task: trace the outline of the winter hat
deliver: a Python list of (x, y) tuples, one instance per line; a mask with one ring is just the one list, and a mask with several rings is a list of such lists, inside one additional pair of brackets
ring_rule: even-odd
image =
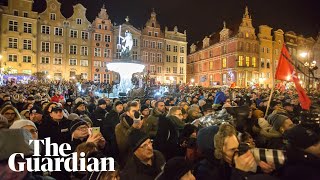
[(75, 120), (70, 123), (70, 128), (69, 128), (71, 135), (79, 126), (83, 125), (87, 125), (87, 124), (84, 120), (78, 119)]
[(200, 99), (198, 103), (200, 107), (205, 105), (206, 103), (206, 101), (202, 99), (201, 100)]
[(31, 126), (33, 126), (36, 130), (37, 128), (33, 122), (29, 120), (16, 120), (18, 121), (14, 121), (14, 123), (8, 128), (11, 129), (20, 129), (28, 125)]
[(32, 95), (31, 95), (27, 97), (27, 100), (35, 100), (34, 96)]
[(120, 101), (115, 101), (114, 106), (115, 107), (121, 104), (124, 104)]
[(77, 104), (76, 102), (74, 109), (76, 110), (80, 105), (84, 104), (85, 106), (85, 102), (81, 101), (80, 100)]
[(81, 119), (80, 118), (80, 116), (79, 115), (75, 113), (71, 113), (70, 115), (69, 113), (68, 120), (69, 120), (73, 121)]
[(33, 106), (30, 110), (30, 114), (33, 113), (43, 114), (43, 110), (39, 107), (37, 106)]
[(140, 145), (144, 143), (148, 138), (149, 140), (149, 136), (145, 133), (138, 129), (134, 129), (134, 131), (133, 129), (129, 135), (129, 139), (128, 141), (132, 151), (134, 152), (138, 149)]
[(287, 139), (289, 143), (289, 144), (296, 148), (306, 149), (307, 148), (319, 142), (320, 141), (320, 137), (314, 132), (313, 131), (306, 128), (301, 125), (297, 125), (286, 131), (285, 131), (284, 135), (285, 139)]
[(0, 114), (0, 129), (4, 128), (8, 128), (8, 124), (9, 126), (7, 118)]
[(281, 126), (284, 124), (285, 120), (289, 119), (288, 117), (283, 115), (277, 114), (276, 113), (273, 117), (273, 119), (271, 121), (273, 122), (272, 126), (273, 124), (273, 129), (277, 131), (279, 131)]
[(71, 102), (72, 104), (73, 100), (73, 99), (70, 98), (65, 101), (67, 102)]
[(144, 105), (142, 105), (140, 110), (141, 112), (145, 110), (146, 109), (148, 109), (148, 106)]
[(75, 104), (79, 104), (77, 103), (82, 102), (85, 101), (83, 99), (79, 97), (79, 99), (78, 97), (75, 101)]
[(103, 99), (99, 99), (98, 102), (98, 107), (100, 105), (107, 104), (105, 100)]
[(80, 119), (81, 119), (86, 122), (87, 122), (88, 125), (88, 122), (91, 126), (92, 128), (93, 124), (93, 123), (91, 119), (86, 115), (80, 115)]
[(174, 180), (180, 180), (181, 177), (185, 175), (188, 171), (192, 170), (192, 165), (187, 161), (186, 161), (184, 157), (175, 157), (171, 159), (165, 164), (164, 169), (162, 173), (158, 179), (161, 180), (169, 180), (167, 179)]

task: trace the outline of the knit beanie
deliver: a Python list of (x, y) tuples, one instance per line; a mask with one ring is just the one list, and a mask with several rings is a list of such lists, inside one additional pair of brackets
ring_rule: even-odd
[(75, 113), (71, 113), (70, 115), (69, 113), (68, 120), (74, 121), (75, 120), (79, 120), (80, 118), (80, 116), (79, 115)]
[(184, 157), (175, 157), (171, 159), (165, 164), (165, 166), (163, 172), (158, 179), (161, 180), (169, 180), (167, 179), (174, 180), (180, 180), (181, 177), (185, 175), (188, 171), (192, 170), (192, 165), (187, 161), (186, 161)]
[(142, 105), (141, 108), (140, 112), (141, 110), (141, 112), (146, 109), (148, 109), (148, 106), (144, 105)]
[(288, 140), (289, 144), (296, 148), (306, 149), (307, 148), (319, 142), (320, 141), (320, 137), (313, 131), (306, 128), (301, 125), (297, 125), (288, 130), (284, 133), (284, 137)]
[(29, 120), (16, 120), (18, 121), (14, 121), (14, 122), (10, 127), (9, 129), (20, 129), (24, 127), (30, 125), (28, 126), (33, 126), (36, 130), (37, 128), (33, 122)]
[(98, 102), (98, 107), (100, 105), (107, 104), (105, 100), (103, 99), (99, 99)]
[(73, 121), (70, 123), (70, 128), (69, 128), (71, 135), (79, 126), (83, 125), (87, 125), (88, 126), (86, 122), (80, 119), (77, 119)]
[(0, 129), (4, 128), (8, 128), (8, 124), (9, 126), (7, 118), (0, 114)]
[(289, 119), (288, 117), (283, 115), (278, 114), (274, 114), (276, 115), (272, 117), (274, 118), (272, 122), (273, 122), (273, 129), (277, 131), (279, 131), (281, 126), (284, 124), (285, 120)]
[(76, 110), (80, 105), (84, 104), (84, 105), (86, 104), (82, 101), (81, 101), (77, 103), (76, 104), (74, 108)]
[(124, 104), (120, 101), (115, 101), (114, 106), (115, 107), (121, 104)]
[(134, 129), (134, 131), (133, 129), (129, 135), (129, 141), (128, 141), (131, 148), (132, 152), (135, 152), (140, 146), (142, 144), (148, 139), (149, 139), (148, 135), (140, 130), (138, 129)]

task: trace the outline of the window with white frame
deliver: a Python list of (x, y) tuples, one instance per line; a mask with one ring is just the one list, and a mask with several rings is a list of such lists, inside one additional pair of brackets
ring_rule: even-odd
[(184, 63), (184, 56), (180, 56), (180, 63)]
[(138, 39), (133, 39), (133, 47), (137, 47), (138, 45)]
[(173, 58), (173, 62), (175, 63), (179, 62), (177, 60), (177, 56), (174, 55)]
[(94, 36), (94, 40), (97, 41), (101, 41), (101, 34), (97, 33), (95, 33)]
[(166, 73), (171, 73), (171, 71), (170, 67), (166, 67)]
[(170, 55), (166, 55), (166, 62), (171, 62), (171, 56)]
[(94, 74), (94, 81), (95, 81), (98, 82), (96, 81), (100, 82), (100, 74)]
[(77, 24), (81, 25), (82, 23), (82, 19), (78, 18), (77, 17), (76, 22)]
[(9, 37), (8, 40), (8, 44), (9, 46), (7, 47), (17, 49), (18, 47), (18, 39), (16, 38)]
[(97, 57), (101, 57), (101, 48), (94, 48), (94, 56)]
[(62, 53), (63, 51), (63, 44), (58, 43), (54, 43), (54, 52), (57, 53)]
[[(185, 52), (184, 47), (185, 46), (181, 46), (180, 49), (180, 53), (184, 53)], [(211, 50), (210, 52), (212, 52)]]
[(86, 39), (87, 40), (89, 36), (89, 32), (81, 31), (81, 37), (82, 39)]
[(107, 48), (105, 48), (104, 51), (104, 57), (108, 58), (108, 56), (109, 58), (111, 54), (111, 50)]
[(152, 41), (151, 46), (151, 48), (156, 48), (156, 42), (154, 41)]
[(158, 49), (162, 49), (162, 42), (158, 42)]
[(132, 58), (133, 60), (137, 60), (138, 58), (138, 52), (136, 51), (132, 51)]
[(157, 37), (158, 37), (158, 32), (154, 32), (154, 36)]
[(151, 30), (150, 32), (149, 30), (148, 35), (151, 36), (152, 34)]
[(77, 64), (77, 59), (69, 59), (69, 65), (72, 66), (76, 66)]
[(49, 64), (50, 62), (50, 58), (48, 57), (41, 57), (41, 59), (40, 63), (43, 64)]
[(51, 26), (43, 25), (41, 27), (41, 33), (44, 34), (50, 34), (50, 27)]
[(94, 67), (101, 67), (101, 61), (94, 61)]
[(59, 36), (63, 36), (63, 28), (59, 27), (55, 27), (54, 30), (54, 35)]
[(162, 55), (163, 54), (159, 53), (157, 55), (157, 62), (161, 63), (162, 61)]
[(80, 66), (88, 66), (88, 60), (80, 60)]
[(54, 58), (53, 64), (57, 65), (61, 65), (62, 63), (62, 58)]
[(18, 22), (13, 20), (9, 20), (9, 31), (13, 31), (17, 32), (18, 30)]
[(156, 61), (156, 57), (155, 53), (150, 53), (151, 55), (151, 62), (155, 62)]
[(88, 56), (88, 47), (86, 46), (81, 46), (81, 52), (80, 52), (82, 56)]
[(18, 60), (17, 55), (13, 54), (9, 54), (8, 57), (8, 61), (13, 62), (17, 62), (17, 58)]
[(18, 72), (18, 70), (16, 69), (12, 69), (8, 72), (11, 74), (17, 74)]
[(105, 83), (109, 83), (110, 85), (110, 74), (104, 74), (104, 81)]
[(118, 60), (121, 56), (121, 49), (117, 49), (116, 52), (116, 58), (118, 58)]
[(15, 16), (19, 16), (19, 11), (17, 10), (13, 10), (13, 15)]
[(167, 51), (171, 51), (171, 45), (168, 45), (167, 43)]
[(56, 20), (56, 14), (54, 13), (50, 13), (50, 20)]
[(111, 36), (109, 35), (105, 35), (105, 42), (106, 42), (110, 43), (111, 41)]
[(180, 74), (184, 74), (184, 68), (182, 67), (180, 67)]
[(31, 50), (32, 48), (32, 40), (26, 39), (24, 39), (23, 42), (23, 49), (26, 50)]
[(81, 73), (81, 78), (83, 79), (87, 79), (88, 78), (88, 74), (86, 73)]
[(23, 17), (29, 18), (28, 17), (28, 12), (23, 12)]
[(23, 56), (23, 62), (26, 63), (31, 63), (32, 59), (32, 57), (30, 56)]
[(176, 75), (177, 71), (177, 67), (173, 67), (173, 73), (175, 73)]
[(148, 52), (144, 52), (143, 57), (144, 55), (144, 61), (148, 61), (148, 55), (149, 53)]
[(31, 75), (32, 73), (32, 71), (30, 70), (22, 70), (22, 73)]
[(159, 66), (157, 68), (157, 73), (162, 73), (162, 68), (163, 67)]
[(144, 47), (149, 47), (149, 41), (148, 40), (144, 40)]
[(174, 52), (178, 52), (178, 46), (174, 46), (173, 51)]
[(100, 24), (98, 24), (98, 29), (102, 29), (102, 25)]
[(32, 33), (32, 23), (24, 23), (24, 28), (23, 26), (24, 30), (24, 33)]
[(156, 69), (154, 65), (151, 65), (150, 67), (150, 71), (151, 73), (155, 73), (156, 71)]
[(106, 24), (104, 27), (104, 30), (108, 30), (108, 26)]
[(77, 54), (77, 45), (70, 45), (69, 48), (70, 48), (69, 51), (70, 54)]
[(70, 37), (73, 38), (77, 38), (78, 36), (78, 31), (76, 30), (70, 29)]

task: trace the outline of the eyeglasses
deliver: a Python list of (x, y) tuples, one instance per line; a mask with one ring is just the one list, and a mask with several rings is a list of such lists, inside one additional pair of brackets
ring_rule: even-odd
[(35, 134), (38, 133), (38, 130), (34, 129), (30, 129), (29, 131), (31, 134)]
[(150, 144), (152, 147), (153, 142), (151, 140), (147, 142), (139, 147), (139, 148), (146, 149)]
[(88, 127), (86, 126), (81, 126), (76, 129), (77, 130), (84, 131), (88, 129)]

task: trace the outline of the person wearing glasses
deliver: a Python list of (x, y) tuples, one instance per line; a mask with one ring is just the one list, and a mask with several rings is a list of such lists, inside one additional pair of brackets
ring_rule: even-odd
[(15, 122), (13, 121), (20, 120), (21, 118), (21, 117), (17, 109), (14, 107), (10, 105), (8, 105), (4, 107), (3, 108), (0, 113), (2, 115), (7, 118), (9, 125), (10, 126)]
[(128, 143), (130, 147), (132, 153), (125, 166), (123, 170), (120, 174), (120, 179), (141, 180), (154, 180), (161, 171), (161, 168), (165, 165), (165, 160), (162, 154), (158, 151), (153, 149), (153, 144), (151, 140), (147, 134), (137, 129), (133, 129), (129, 134)]
[(16, 121), (11, 125), (9, 129), (24, 129), (31, 133), (32, 137), (32, 139), (37, 140), (38, 138), (38, 130), (36, 126), (32, 121), (28, 120), (18, 120)]

